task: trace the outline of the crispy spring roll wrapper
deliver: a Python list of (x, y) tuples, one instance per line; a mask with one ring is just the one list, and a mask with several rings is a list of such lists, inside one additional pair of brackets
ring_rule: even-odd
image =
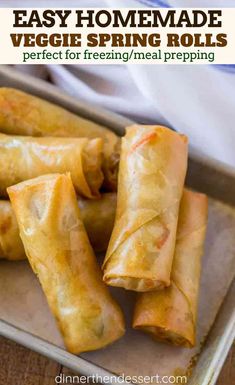
[(82, 219), (88, 235), (90, 242), (92, 246), (96, 252), (103, 252), (107, 250), (108, 245), (111, 235), (114, 224), (116, 209), (117, 200), (116, 193), (103, 193), (100, 199), (95, 200), (81, 199), (78, 201), (80, 209)]
[(90, 140), (86, 138), (61, 138), (43, 137), (37, 138), (33, 137), (11, 136), (0, 133), (0, 196), (6, 196), (6, 189), (10, 186), (25, 180), (33, 178), (44, 174), (60, 172), (61, 173), (70, 172), (77, 193), (89, 198), (99, 197), (99, 189), (103, 181), (103, 174), (101, 169), (102, 163), (103, 140), (99, 138)]
[(21, 260), (26, 258), (24, 248), (21, 240), (19, 234), (19, 230), (17, 222), (11, 205), (9, 201), (0, 200), (0, 259), (6, 259), (15, 261), (17, 260)]
[(42, 176), (10, 187), (8, 191), (19, 226), (21, 238), (28, 258), (32, 268), (39, 279), (51, 310), (57, 321), (66, 346), (69, 351), (76, 354), (86, 351), (95, 350), (106, 346), (121, 337), (124, 332), (124, 322), (122, 312), (109, 293), (108, 289), (102, 281), (102, 275), (89, 242), (82, 220), (70, 175), (52, 174)]
[(66, 137), (75, 137), (102, 138), (104, 142), (104, 162), (103, 167), (105, 175), (105, 183), (108, 188), (112, 189), (116, 189), (117, 179), (117, 175), (120, 147), (120, 140), (113, 132), (106, 128), (91, 121), (82, 118), (56, 105), (34, 96), (16, 89), (2, 87), (0, 90), (0, 131), (9, 134), (14, 135)]
[(175, 252), (172, 270), (172, 277), (171, 286), (161, 291), (155, 292), (143, 293), (139, 294), (136, 304), (133, 321), (133, 327), (148, 332), (156, 339), (161, 341), (168, 342), (186, 347), (192, 347), (195, 345), (196, 333), (197, 311), (198, 297), (200, 278), (201, 254), (202, 256), (207, 223), (207, 214), (208, 206), (207, 197), (203, 194), (185, 190), (181, 202)]
[[(101, 252), (106, 251), (113, 227), (115, 217), (116, 205), (116, 193), (103, 193), (100, 199), (95, 200), (83, 199), (79, 197), (78, 203), (80, 208), (81, 216), (91, 244), (96, 252)], [(5, 259), (15, 261), (27, 258), (25, 254), (23, 245), (19, 234), (19, 230), (16, 218), (11, 205), (10, 201), (4, 200), (0, 200), (0, 259)]]
[(104, 281), (109, 285), (123, 287), (130, 290), (141, 291), (148, 291), (162, 288), (170, 285), (170, 275), (174, 250), (179, 207), (187, 166), (187, 138), (167, 128), (159, 126), (141, 126), (135, 125), (128, 128), (125, 136), (122, 140), (122, 145), (118, 184), (117, 209), (114, 228), (109, 245), (103, 267), (104, 271)]

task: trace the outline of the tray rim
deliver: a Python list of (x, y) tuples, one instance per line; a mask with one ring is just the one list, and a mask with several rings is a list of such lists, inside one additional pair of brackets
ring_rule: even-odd
[[(235, 337), (235, 306), (234, 296), (231, 297), (231, 292), (235, 291), (235, 282), (233, 282), (223, 302), (222, 306), (217, 315), (206, 342), (204, 344), (198, 360), (194, 368), (192, 376), (189, 377), (188, 385), (213, 385), (216, 381), (226, 357)], [(113, 130), (119, 134), (124, 132), (124, 127), (133, 123), (133, 121), (118, 114), (107, 111), (105, 109), (84, 103), (70, 96), (55, 86), (41, 79), (37, 79), (30, 75), (23, 74), (7, 66), (0, 65), (0, 87), (1, 85), (1, 79), (6, 79), (14, 83), (14, 87), (30, 92), (62, 106), (83, 117), (103, 125)], [(86, 359), (76, 356), (57, 346), (12, 324), (0, 319), (0, 335), (10, 339), (43, 355), (57, 361), (76, 372), (91, 377), (94, 373), (102, 377), (109, 376), (117, 379), (118, 375), (114, 374), (99, 366), (90, 362)], [(216, 351), (205, 372), (203, 380), (199, 383), (197, 378), (202, 374), (197, 371), (203, 358), (203, 354), (210, 345), (214, 330), (216, 326), (225, 313), (229, 315), (226, 325), (218, 342)], [(227, 165), (203, 154), (191, 147), (190, 148), (190, 158), (196, 161), (199, 161), (226, 176), (235, 180), (235, 168)]]

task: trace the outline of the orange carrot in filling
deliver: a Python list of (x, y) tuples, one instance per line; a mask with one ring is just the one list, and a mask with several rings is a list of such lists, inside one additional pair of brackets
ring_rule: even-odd
[(144, 136), (131, 147), (129, 154), (131, 154), (133, 152), (139, 147), (151, 141), (152, 140), (154, 140), (157, 136), (158, 135), (154, 132), (150, 132), (152, 133), (149, 133)]
[(168, 238), (170, 233), (169, 229), (166, 227), (164, 227), (164, 231), (163, 234), (159, 238), (156, 243), (158, 249), (161, 249), (163, 245), (164, 245)]

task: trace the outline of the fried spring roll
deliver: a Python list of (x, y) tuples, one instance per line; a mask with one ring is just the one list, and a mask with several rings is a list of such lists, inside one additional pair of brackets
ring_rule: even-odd
[(4, 134), (0, 134), (0, 196), (6, 196), (6, 189), (10, 186), (22, 181), (36, 177), (45, 174), (55, 172), (70, 172), (77, 193), (89, 198), (99, 197), (99, 189), (103, 181), (103, 174), (101, 168), (103, 143), (101, 138), (89, 140), (86, 138), (36, 138), (32, 137), (10, 136)]
[[(79, 198), (78, 202), (80, 209), (82, 219), (91, 244), (97, 253), (98, 252), (106, 251), (113, 227), (116, 208), (116, 193), (103, 193), (100, 199), (95, 200), (91, 200)], [(5, 200), (0, 200), (0, 259), (5, 259), (15, 261), (25, 259), (26, 257), (21, 239), (19, 235), (19, 228), (10, 202)]]
[(55, 317), (64, 339), (65, 345), (69, 351), (76, 354), (86, 351), (95, 350), (106, 346), (121, 337), (124, 332), (124, 324), (122, 312), (109, 293), (108, 289), (102, 281), (102, 275), (89, 242), (82, 220), (70, 175), (52, 174), (29, 180), (8, 188), (8, 191), (20, 230), (20, 234), (28, 258), (32, 268), (39, 279), (51, 310)]
[(9, 134), (17, 135), (65, 137), (75, 137), (102, 138), (104, 142), (104, 165), (105, 181), (108, 188), (115, 189), (117, 180), (117, 168), (118, 168), (120, 140), (112, 131), (91, 121), (82, 118), (56, 105), (34, 96), (15, 89), (2, 87), (0, 90), (0, 131)]
[(133, 327), (148, 332), (155, 338), (164, 342), (168, 342), (186, 347), (193, 347), (195, 343), (198, 297), (200, 277), (200, 268), (207, 223), (207, 212), (208, 208), (207, 197), (203, 194), (185, 190), (181, 202), (175, 252), (172, 269), (171, 286), (162, 291), (145, 293), (139, 294), (136, 304), (133, 321)]
[(148, 291), (162, 288), (170, 285), (170, 276), (174, 251), (179, 205), (182, 194), (187, 165), (187, 138), (167, 128), (158, 126), (141, 126), (135, 125), (128, 128), (126, 135), (122, 140), (121, 155), (118, 184), (117, 209), (114, 227), (103, 267), (104, 271), (104, 281), (109, 285), (123, 287), (130, 290), (141, 291)]

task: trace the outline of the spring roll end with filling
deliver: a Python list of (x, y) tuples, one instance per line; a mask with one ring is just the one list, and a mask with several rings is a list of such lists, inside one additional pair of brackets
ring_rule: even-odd
[[(178, 346), (191, 347), (195, 346), (195, 329), (191, 314), (188, 310), (188, 304), (183, 297), (179, 295), (177, 288), (176, 288), (173, 282), (170, 287), (168, 287), (161, 291), (157, 292), (144, 293), (138, 296), (133, 319), (133, 328), (140, 330), (149, 334), (157, 341), (173, 344)], [(144, 299), (143, 296), (147, 296)]]
[(86, 138), (69, 138), (16, 136), (11, 136), (0, 133), (0, 196), (6, 196), (6, 189), (10, 186), (28, 179), (31, 179), (41, 175), (59, 172), (59, 173), (70, 172), (74, 186), (78, 194), (90, 198), (96, 198), (100, 196), (99, 190), (103, 181), (102, 165), (103, 147), (103, 140), (100, 138), (90, 140)]
[(0, 131), (10, 135), (60, 137), (75, 137), (83, 138), (88, 137), (89, 139), (102, 138), (104, 142), (104, 156), (103, 169), (105, 177), (105, 186), (112, 191), (116, 191), (117, 181), (117, 175), (119, 155), (120, 138), (113, 132), (107, 128), (70, 112), (63, 108), (33, 95), (24, 92), (20, 90), (6, 87), (0, 87)]

